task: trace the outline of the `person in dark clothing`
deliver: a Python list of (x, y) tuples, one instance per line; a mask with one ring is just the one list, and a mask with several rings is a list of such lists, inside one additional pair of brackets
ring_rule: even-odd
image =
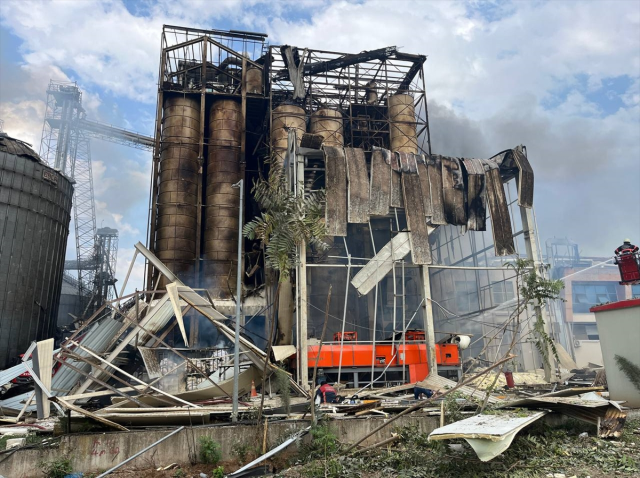
[(420, 387), (416, 385), (414, 388), (414, 400), (418, 400), (422, 397), (420, 396), (424, 396), (428, 399), (432, 397), (433, 395), (433, 390), (425, 388)]
[(637, 253), (639, 250), (638, 246), (631, 244), (630, 239), (625, 239), (622, 245), (618, 247), (615, 251), (616, 256), (618, 256)]
[(315, 395), (320, 398), (320, 403), (336, 403), (337, 394), (335, 389), (325, 381), (322, 381), (320, 386)]

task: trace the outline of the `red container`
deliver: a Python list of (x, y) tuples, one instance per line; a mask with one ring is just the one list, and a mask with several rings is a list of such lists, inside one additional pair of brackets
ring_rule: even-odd
[(506, 380), (508, 389), (509, 388), (513, 388), (515, 387), (515, 383), (513, 379), (513, 375), (511, 371), (505, 371), (504, 373)]

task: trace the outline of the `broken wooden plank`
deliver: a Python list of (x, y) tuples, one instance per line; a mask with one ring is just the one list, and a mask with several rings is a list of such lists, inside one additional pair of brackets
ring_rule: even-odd
[(370, 183), (370, 194), (369, 213), (373, 216), (385, 216), (389, 213), (389, 209), (391, 202), (391, 171), (390, 160), (391, 152), (388, 150), (374, 147), (372, 153)]
[(327, 146), (323, 146), (325, 157), (326, 185), (325, 183), (326, 195), (326, 207), (325, 218), (328, 235), (346, 237), (347, 233), (348, 208), (347, 189), (347, 173), (344, 149), (340, 147)]
[(441, 162), (439, 156), (433, 155), (427, 156), (427, 170), (429, 179), (432, 209), (431, 210), (432, 214), (431, 221), (431, 225), (442, 225), (447, 224), (444, 214), (444, 202), (443, 195), (442, 172)]
[(465, 198), (465, 188), (461, 166), (458, 158), (441, 156), (443, 197), (445, 221), (449, 224), (466, 226), (467, 222), (467, 218)]
[(433, 215), (431, 195), (431, 188), (429, 180), (426, 155), (416, 155), (417, 166), (417, 170), (420, 180), (421, 190), (423, 199), (425, 216), (426, 216), (428, 223)]
[[(431, 251), (430, 247), (428, 229), (424, 212), (424, 206), (421, 191), (420, 180), (417, 173), (407, 172), (402, 174), (402, 180), (406, 215), (413, 263), (423, 265), (432, 263)], [(406, 161), (415, 163), (415, 158), (411, 153)], [(407, 153), (398, 153), (402, 157)]]
[(517, 433), (525, 427), (538, 420), (548, 413), (547, 411), (517, 413), (509, 412), (496, 415), (476, 415), (467, 419), (458, 421), (437, 429), (430, 433), (428, 440), (465, 439), (483, 462), (489, 461), (504, 452), (511, 444)]
[(375, 255), (352, 279), (351, 284), (357, 289), (360, 294), (365, 295), (373, 289), (377, 283), (384, 279), (393, 266), (393, 261), (402, 260), (411, 250), (409, 239), (409, 233), (405, 232), (400, 232)]
[(485, 171), (485, 181), (487, 193), (487, 200), (489, 207), (492, 224), (492, 231), (494, 242), (495, 255), (499, 256), (503, 256), (515, 254), (515, 247), (509, 210), (499, 169), (495, 162), (488, 160), (483, 160)]
[(404, 203), (402, 191), (401, 178), (401, 169), (397, 152), (391, 152), (390, 157), (389, 155), (391, 170), (391, 187), (390, 206), (400, 208), (404, 207)]
[(93, 413), (76, 406), (70, 403), (59, 397), (52, 397), (51, 400), (55, 402), (68, 409), (84, 415), (108, 426), (122, 431), (130, 431), (127, 428), (97, 415)]
[(467, 209), (468, 213), (467, 222), (467, 226), (468, 230), (477, 231), (486, 231), (486, 201), (485, 172), (483, 163), (480, 159), (466, 158), (462, 158), (462, 170), (466, 172), (467, 182)]
[(348, 193), (348, 223), (368, 224), (369, 219), (369, 179), (367, 173), (367, 169), (364, 152), (361, 148), (344, 148), (348, 183), (347, 189)]

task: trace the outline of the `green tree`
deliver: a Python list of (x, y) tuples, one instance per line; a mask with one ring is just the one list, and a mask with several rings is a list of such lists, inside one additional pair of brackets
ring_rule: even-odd
[(258, 412), (258, 422), (261, 418), (264, 401), (268, 361), (271, 352), (277, 306), (281, 288), (284, 284), (289, 287), (291, 274), (299, 259), (298, 252), (301, 246), (312, 246), (319, 250), (325, 250), (329, 247), (324, 241), (326, 230), (324, 218), (324, 190), (297, 196), (286, 180), (284, 172), (281, 168), (271, 167), (268, 179), (262, 178), (253, 185), (252, 193), (263, 212), (243, 227), (243, 235), (252, 240), (260, 240), (264, 249), (266, 266), (277, 274), (278, 279), (270, 321), (270, 329), (263, 372), (261, 395), (261, 402)]

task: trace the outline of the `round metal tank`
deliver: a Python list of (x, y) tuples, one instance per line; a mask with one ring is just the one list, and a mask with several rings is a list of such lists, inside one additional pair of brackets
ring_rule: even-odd
[(342, 114), (337, 110), (329, 108), (321, 108), (311, 114), (309, 125), (309, 133), (318, 134), (324, 138), (323, 145), (330, 146), (344, 146), (343, 121)]
[(42, 340), (54, 336), (56, 326), (72, 203), (73, 189), (71, 181), (61, 174), (43, 163), (35, 152), (24, 143), (0, 133), (0, 208), (2, 219), (0, 223), (0, 370), (17, 362), (33, 340)]
[(288, 129), (292, 128), (296, 129), (297, 143), (300, 144), (302, 136), (306, 131), (306, 114), (304, 109), (296, 105), (282, 104), (275, 108), (272, 113), (271, 137), (272, 151), (273, 152), (272, 165), (276, 165), (282, 167), (286, 153), (287, 147)]
[(232, 291), (235, 295), (237, 270), (237, 254), (239, 217), (239, 189), (233, 189), (232, 185), (238, 182), (241, 177), (240, 160), (240, 148), (243, 123), (242, 119), (241, 102), (231, 99), (219, 99), (214, 102), (209, 111), (209, 142), (207, 162), (204, 246), (202, 285), (208, 289), (213, 298), (230, 298)]
[(390, 97), (388, 103), (390, 131), (390, 151), (411, 153), (418, 154), (418, 147), (416, 127), (415, 110), (413, 97), (407, 94), (397, 94)]
[(247, 68), (245, 80), (247, 93), (252, 94), (262, 94), (263, 82), (262, 70), (255, 67), (251, 66)]
[(189, 97), (172, 97), (165, 100), (162, 123), (162, 141), (157, 203), (158, 207), (155, 250), (157, 257), (165, 263), (168, 268), (187, 284), (193, 285), (196, 257), (197, 213), (198, 158), (200, 131), (200, 100)]

